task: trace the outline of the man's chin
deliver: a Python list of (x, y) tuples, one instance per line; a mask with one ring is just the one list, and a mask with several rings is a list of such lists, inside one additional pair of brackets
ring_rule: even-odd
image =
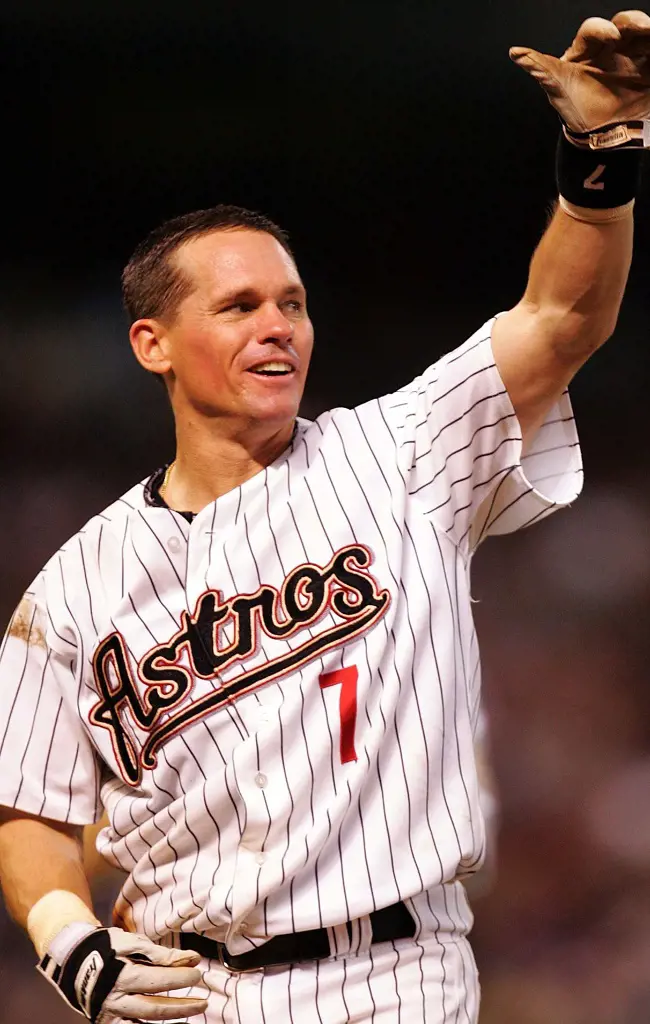
[(245, 400), (226, 405), (214, 403), (207, 395), (203, 400), (195, 399), (193, 403), (195, 410), (203, 417), (210, 419), (238, 420), (252, 430), (266, 426), (270, 432), (276, 432), (285, 424), (292, 424), (298, 414), (301, 396), (295, 395), (273, 396), (247, 395)]
[(280, 426), (285, 423), (292, 423), (298, 413), (300, 401), (298, 396), (294, 395), (290, 396), (286, 395), (280, 398), (276, 396), (266, 398), (257, 396), (245, 403), (244, 415), (252, 422), (256, 422), (260, 425), (264, 424)]

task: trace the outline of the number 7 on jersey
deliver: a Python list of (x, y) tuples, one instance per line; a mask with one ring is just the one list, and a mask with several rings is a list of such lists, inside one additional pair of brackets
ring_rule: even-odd
[(341, 688), (339, 701), (340, 719), (340, 750), (341, 764), (357, 760), (354, 743), (357, 709), (357, 689), (358, 671), (355, 665), (347, 667), (343, 667), (321, 675), (319, 681), (321, 689), (340, 684)]

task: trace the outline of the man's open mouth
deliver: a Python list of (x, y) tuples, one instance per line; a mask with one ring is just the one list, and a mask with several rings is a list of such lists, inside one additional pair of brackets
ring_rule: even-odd
[(294, 367), (287, 363), (276, 361), (270, 361), (251, 368), (247, 371), (258, 375), (267, 376), (285, 376), (295, 372)]

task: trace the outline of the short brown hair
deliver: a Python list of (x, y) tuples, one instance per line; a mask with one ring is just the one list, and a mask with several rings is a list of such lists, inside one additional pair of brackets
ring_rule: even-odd
[(190, 282), (169, 258), (181, 245), (191, 239), (215, 231), (241, 228), (268, 233), (278, 241), (293, 259), (293, 254), (290, 247), (287, 233), (263, 214), (232, 205), (218, 205), (211, 208), (197, 211), (168, 220), (153, 230), (137, 246), (122, 273), (122, 295), (125, 308), (132, 322), (145, 317), (163, 318), (173, 316), (179, 304), (192, 287)]

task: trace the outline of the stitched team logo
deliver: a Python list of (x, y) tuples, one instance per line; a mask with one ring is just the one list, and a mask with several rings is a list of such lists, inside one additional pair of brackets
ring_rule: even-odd
[[(369, 630), (385, 614), (390, 602), (389, 590), (381, 589), (368, 569), (373, 557), (364, 545), (350, 545), (337, 552), (324, 568), (310, 563), (296, 567), (286, 578), (280, 590), (264, 584), (254, 594), (236, 595), (224, 601), (219, 591), (210, 590), (199, 597), (194, 613), (182, 612), (180, 629), (165, 643), (150, 649), (138, 663), (138, 676), (145, 689), (141, 695), (137, 688), (121, 633), (113, 632), (98, 645), (93, 658), (94, 677), (101, 700), (91, 709), (90, 723), (108, 730), (123, 779), (131, 785), (138, 785), (143, 770), (156, 767), (158, 750), (175, 735), (193, 723)], [(242, 662), (258, 650), (262, 634), (274, 639), (289, 639), (317, 623), (329, 612), (335, 623), (315, 635), (308, 633), (307, 638), (279, 656), (243, 672), (234, 679), (194, 701), (187, 701), (196, 678), (213, 679), (235, 662)], [(127, 725), (129, 719), (148, 734), (142, 748), (138, 750)], [(221, 647), (223, 626), (232, 625), (233, 641)], [(190, 670), (178, 663), (185, 653)]]

